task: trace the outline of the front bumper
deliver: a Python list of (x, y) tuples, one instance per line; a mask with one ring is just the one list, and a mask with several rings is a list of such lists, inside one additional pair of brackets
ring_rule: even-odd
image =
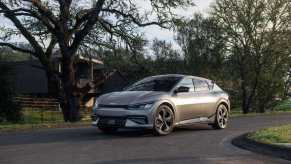
[(121, 108), (101, 108), (96, 111), (92, 116), (92, 124), (93, 126), (104, 127), (109, 127), (128, 128), (142, 128), (149, 129), (153, 128), (153, 109), (149, 110), (128, 110)]

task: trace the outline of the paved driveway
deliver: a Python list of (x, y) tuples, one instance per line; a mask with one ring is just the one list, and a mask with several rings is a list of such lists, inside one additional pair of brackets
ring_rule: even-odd
[(250, 117), (232, 118), (231, 125), (227, 130), (212, 130), (208, 125), (197, 125), (181, 129), (177, 129), (173, 134), (163, 137), (153, 137), (150, 132), (136, 131), (123, 131), (113, 135), (107, 135), (100, 133), (97, 129), (92, 127), (76, 129), (62, 129), (37, 131), (30, 133), (8, 134), (0, 134), (0, 164), (111, 164), (160, 163), (177, 163), (181, 164), (194, 163), (201, 164), (205, 163), (232, 164), (278, 163), (291, 163), (291, 161), (287, 161), (255, 154), (251, 152), (237, 148), (230, 143), (232, 138), (244, 133), (266, 127), (287, 123), (291, 123), (291, 115), (279, 115), (275, 116), (262, 116)]

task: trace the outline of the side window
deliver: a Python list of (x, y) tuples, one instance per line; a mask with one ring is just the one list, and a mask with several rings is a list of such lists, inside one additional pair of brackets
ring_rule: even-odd
[(207, 82), (203, 80), (194, 80), (195, 90), (196, 91), (209, 91), (209, 86)]
[(191, 88), (190, 89), (189, 91), (191, 92), (195, 91), (194, 90), (193, 80), (190, 78), (186, 78), (184, 79), (180, 82), (178, 86), (183, 86)]

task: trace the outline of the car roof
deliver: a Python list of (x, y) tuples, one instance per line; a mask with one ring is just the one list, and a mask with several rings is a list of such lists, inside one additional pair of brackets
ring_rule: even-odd
[(151, 76), (152, 78), (161, 77), (177, 77), (186, 78), (187, 77), (199, 80), (202, 80), (211, 81), (211, 80), (201, 77), (189, 75), (177, 74), (166, 74), (162, 75)]

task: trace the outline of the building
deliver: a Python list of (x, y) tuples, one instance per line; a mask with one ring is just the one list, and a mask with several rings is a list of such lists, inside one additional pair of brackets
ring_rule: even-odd
[[(91, 81), (95, 81), (101, 77), (106, 77), (104, 80), (104, 84), (97, 88), (92, 89), (89, 93), (92, 95), (99, 95), (105, 93), (122, 90), (128, 83), (121, 73), (115, 70), (111, 70), (105, 67), (102, 61), (95, 58), (90, 58), (78, 55), (76, 58), (76, 77), (78, 81), (78, 85), (81, 87), (85, 85)], [(31, 60), (22, 61), (14, 62), (1, 62), (1, 64), (4, 64), (11, 68), (11, 81), (17, 94), (24, 95), (46, 95), (48, 92), (48, 86), (46, 74), (41, 64), (38, 60), (33, 59)], [(61, 68), (60, 58), (56, 57), (54, 60), (54, 64), (60, 72)]]

